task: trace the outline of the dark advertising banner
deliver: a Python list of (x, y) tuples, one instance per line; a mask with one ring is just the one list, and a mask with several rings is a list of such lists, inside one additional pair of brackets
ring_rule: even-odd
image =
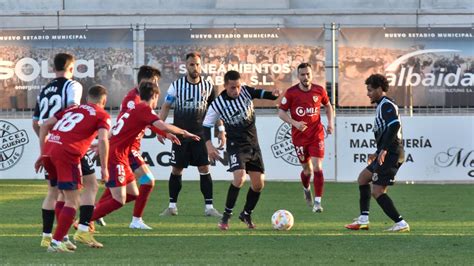
[(339, 81), (338, 102), (339, 106), (369, 106), (364, 80), (373, 73), (381, 73), (386, 75), (390, 83), (390, 89), (388, 95), (394, 98), (400, 106), (417, 106), (421, 107), (434, 106), (443, 107), (474, 106), (474, 34), (471, 28), (353, 28), (349, 29), (341, 29), (339, 40)]
[[(274, 29), (162, 29), (146, 30), (145, 35), (145, 63), (157, 67), (163, 71), (163, 76), (160, 83), (163, 96), (165, 94), (171, 82), (186, 74), (185, 61), (185, 54), (196, 50), (202, 54), (202, 75), (215, 85), (218, 91), (222, 90), (224, 73), (230, 70), (236, 70), (240, 72), (246, 84), (253, 87), (268, 89), (278, 88), (284, 90), (299, 82), (296, 75), (296, 67), (302, 62), (309, 62), (313, 65), (314, 75), (314, 82), (325, 85), (324, 68), (325, 57), (323, 31), (319, 29)], [(255, 106), (264, 107), (275, 106), (276, 102), (257, 101)]]
[(83, 101), (88, 87), (94, 84), (103, 84), (109, 89), (108, 106), (113, 107), (119, 107), (121, 101), (127, 90), (133, 86), (133, 63), (132, 32), (127, 29), (116, 29), (93, 30), (88, 30), (0, 31), (0, 103), (1, 109), (17, 109), (34, 108), (36, 98), (40, 89), (48, 83), (55, 75), (53, 69), (53, 59), (55, 54), (61, 52), (68, 52), (73, 54), (76, 58), (75, 74), (74, 78), (84, 86)]

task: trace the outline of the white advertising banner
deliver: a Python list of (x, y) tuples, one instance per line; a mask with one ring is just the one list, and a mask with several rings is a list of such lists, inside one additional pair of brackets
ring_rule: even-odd
[[(474, 127), (474, 117), (464, 116), (444, 116), (440, 117), (428, 116), (402, 117), (403, 133), (406, 161), (401, 167), (397, 175), (397, 181), (460, 182), (474, 182), (474, 141), (473, 137)], [(366, 165), (367, 155), (375, 152), (376, 148), (372, 133), (373, 117), (337, 117), (337, 181), (356, 181), (359, 173)]]
[[(1, 142), (0, 153), (0, 179), (42, 179), (44, 174), (35, 174), (33, 165), (39, 154), (39, 147), (37, 137), (33, 132), (30, 119), (8, 119), (0, 121)], [(275, 110), (275, 115), (257, 115), (257, 129), (265, 165), (266, 180), (300, 180), (301, 167), (292, 147), (290, 127), (279, 119)], [(163, 145), (158, 142), (154, 134), (147, 130), (147, 134), (142, 141), (142, 155), (157, 179), (162, 180), (168, 180), (171, 169), (170, 165), (171, 147), (170, 141)], [(324, 162), (324, 173), (327, 180), (335, 180), (334, 143), (333, 135), (326, 138), (326, 158)], [(228, 157), (224, 151), (222, 155), (223, 159), (210, 169), (214, 180), (232, 180), (232, 174), (228, 172)], [(183, 172), (183, 180), (199, 180), (199, 175), (196, 167), (191, 167)]]

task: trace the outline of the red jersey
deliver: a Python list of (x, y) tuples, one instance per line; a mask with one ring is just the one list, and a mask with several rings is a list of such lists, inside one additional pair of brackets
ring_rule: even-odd
[[(125, 112), (129, 109), (131, 109), (141, 102), (141, 99), (139, 93), (138, 88), (134, 87), (135, 88), (131, 89), (123, 99), (121, 104), (120, 111), (119, 115), (117, 116), (119, 117)], [(133, 144), (132, 143), (132, 148), (137, 151), (140, 150), (141, 144), (141, 140), (144, 136), (145, 130), (142, 130), (142, 131), (136, 138)]]
[(44, 148), (44, 155), (63, 156), (72, 161), (77, 161), (85, 155), (90, 145), (97, 135), (99, 129), (103, 128), (109, 130), (110, 128), (110, 115), (103, 109), (94, 104), (86, 104), (77, 106), (73, 106), (54, 115), (58, 120), (52, 129), (46, 142)]
[(128, 155), (136, 139), (147, 126), (151, 126), (154, 122), (160, 119), (150, 106), (147, 103), (141, 102), (131, 108), (121, 112), (117, 119), (117, 124), (112, 129), (112, 136), (110, 139), (110, 153), (109, 151), (110, 162), (117, 163), (128, 164)]
[(329, 101), (326, 90), (322, 87), (315, 84), (311, 84), (311, 89), (308, 91), (304, 91), (299, 88), (299, 84), (296, 84), (288, 89), (281, 101), (279, 108), (285, 111), (290, 111), (290, 115), (293, 120), (306, 122), (307, 129), (303, 132), (292, 126), (292, 136), (293, 144), (297, 146), (303, 145), (324, 139), (324, 131), (320, 116), (320, 109), (321, 105), (326, 105)]

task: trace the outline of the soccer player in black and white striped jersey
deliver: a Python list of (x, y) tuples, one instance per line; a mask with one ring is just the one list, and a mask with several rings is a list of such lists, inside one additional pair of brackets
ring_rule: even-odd
[(218, 152), (211, 142), (211, 132), (210, 128), (214, 126), (215, 122), (219, 119), (223, 119), (227, 134), (227, 151), (229, 155), (229, 172), (233, 172), (233, 180), (229, 187), (225, 207), (225, 211), (218, 225), (221, 230), (228, 230), (229, 226), (228, 222), (232, 214), (240, 189), (243, 185), (247, 174), (250, 176), (251, 184), (247, 194), (247, 199), (243, 210), (238, 217), (242, 222), (246, 223), (249, 229), (255, 228), (255, 224), (251, 221), (251, 214), (255, 207), (259, 199), (261, 191), (264, 186), (264, 165), (258, 141), (255, 120), (255, 115), (253, 99), (258, 98), (263, 99), (276, 100), (280, 94), (280, 90), (276, 89), (271, 92), (246, 86), (241, 84), (239, 72), (231, 70), (226, 73), (224, 77), (224, 86), (225, 90), (213, 101), (204, 119), (203, 124), (205, 128), (204, 135), (208, 152), (211, 159), (216, 160), (219, 156)]
[[(367, 87), (367, 95), (372, 103), (377, 105), (374, 126), (374, 133), (377, 146), (377, 151), (369, 156), (368, 166), (359, 173), (358, 181), (360, 194), (360, 216), (354, 220), (352, 224), (348, 224), (344, 227), (351, 230), (369, 230), (369, 210), (371, 194), (388, 217), (393, 220), (395, 224), (386, 231), (395, 232), (405, 232), (410, 231), (410, 227), (398, 212), (393, 202), (387, 193), (388, 187), (394, 184), (396, 173), (404, 161), (404, 150), (402, 142), (402, 129), (400, 117), (397, 106), (394, 101), (386, 96), (389, 86), (387, 78), (380, 74), (374, 74), (365, 80)], [(372, 183), (372, 190), (369, 184)]]
[[(205, 205), (204, 215), (209, 216), (222, 217), (222, 215), (213, 207), (213, 187), (212, 180), (209, 169), (210, 164), (203, 135), (203, 130), (202, 121), (210, 104), (215, 98), (215, 92), (212, 84), (204, 79), (201, 75), (201, 54), (194, 52), (186, 55), (186, 65), (187, 75), (173, 82), (170, 86), (160, 112), (160, 118), (165, 121), (172, 105), (174, 105), (174, 119), (173, 124), (201, 137), (201, 141), (191, 141), (180, 138), (181, 145), (172, 144), (172, 159), (171, 157), (172, 170), (169, 181), (169, 206), (159, 215), (163, 216), (178, 215), (177, 202), (179, 193), (182, 187), (182, 171), (190, 165), (197, 167), (200, 174), (200, 185), (201, 191), (204, 197)], [(225, 143), (225, 135), (224, 128), (221, 121), (217, 121), (220, 131), (218, 137), (222, 147)]]

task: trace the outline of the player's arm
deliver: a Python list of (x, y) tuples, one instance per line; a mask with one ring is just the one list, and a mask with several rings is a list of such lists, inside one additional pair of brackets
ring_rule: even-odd
[(252, 97), (252, 98), (272, 100), (277, 100), (281, 93), (281, 90), (277, 89), (271, 90), (273, 91), (269, 91), (262, 89), (256, 89), (249, 87), (247, 87), (248, 90)]
[(329, 102), (325, 105), (324, 105), (327, 118), (328, 122), (327, 128), (326, 131), (328, 134), (332, 134), (334, 131), (334, 112), (332, 106), (330, 102)]
[(100, 128), (98, 131), (98, 144), (99, 156), (101, 164), (101, 177), (103, 182), (107, 182), (109, 179), (108, 164), (109, 144), (109, 140), (108, 136), (110, 131), (104, 128)]
[(384, 120), (387, 124), (387, 128), (382, 137), (380, 147), (380, 152), (377, 158), (379, 164), (382, 165), (386, 156), (388, 147), (393, 144), (395, 140), (400, 129), (401, 125), (399, 120), (397, 111), (393, 105), (385, 103), (381, 108), (382, 110), (382, 116)]
[(296, 128), (297, 129), (301, 131), (305, 131), (307, 128), (306, 122), (302, 121), (297, 121), (291, 118), (289, 114), (285, 110), (281, 109), (278, 110), (278, 115), (280, 119)]
[(55, 116), (54, 116), (43, 122), (39, 128), (39, 132), (38, 137), (39, 135), (40, 154), (34, 165), (35, 171), (37, 174), (43, 166), (42, 156), (43, 154), (44, 144), (48, 135), (49, 132), (53, 127), (58, 120)]
[(220, 119), (218, 119), (216, 123), (216, 125), (218, 129), (218, 136), (217, 134), (218, 144), (219, 144), (218, 149), (223, 149), (226, 143), (226, 136), (225, 127), (223, 121)]
[(214, 109), (211, 104), (208, 110), (203, 121), (204, 140), (205, 140), (208, 153), (209, 157), (212, 161), (214, 161), (220, 158), (219, 153), (219, 152), (216, 147), (212, 144), (212, 139), (211, 130), (219, 119), (220, 116)]
[(39, 118), (40, 114), (39, 105), (38, 99), (37, 99), (33, 116), (32, 122), (32, 126), (34, 131), (37, 136), (39, 136), (40, 125), (39, 124)]
[(159, 116), (162, 121), (166, 121), (166, 117), (167, 118), (172, 105), (173, 105), (176, 100), (176, 90), (173, 84), (171, 84), (168, 90), (163, 104), (162, 104)]
[(73, 106), (76, 105), (80, 105), (80, 103), (82, 95), (83, 88), (81, 84), (79, 82), (75, 81), (71, 81), (66, 91), (68, 97), (67, 107)]
[(185, 130), (170, 124), (166, 123), (159, 119), (155, 120), (152, 125), (157, 128), (163, 131), (174, 134), (183, 136), (183, 138), (190, 138), (196, 141), (200, 141), (200, 137)]

